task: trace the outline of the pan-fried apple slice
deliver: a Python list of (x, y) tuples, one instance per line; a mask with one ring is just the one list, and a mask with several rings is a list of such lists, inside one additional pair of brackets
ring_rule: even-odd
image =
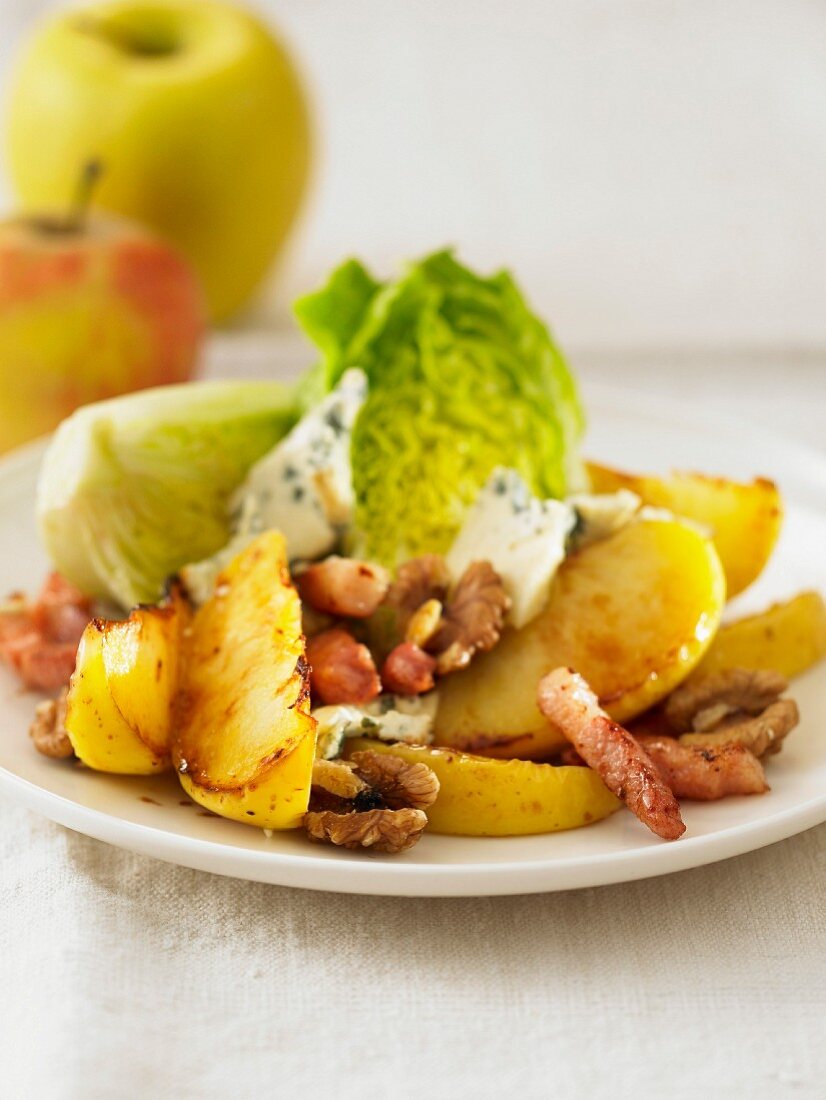
[(778, 537), (782, 521), (782, 499), (776, 486), (769, 480), (758, 478), (747, 484), (721, 478), (678, 472), (664, 478), (626, 473), (596, 464), (587, 467), (594, 493), (607, 493), (626, 488), (636, 493), (645, 504), (670, 510), (676, 515), (691, 519), (709, 528), (724, 568), (729, 599), (744, 590), (760, 575), (770, 556)]
[(290, 580), (284, 537), (276, 532), (264, 533), (248, 546), (218, 575), (214, 596), (196, 612), (185, 640), (181, 684), (174, 707), (173, 761), (185, 790), (196, 802), (225, 817), (271, 829), (297, 827), (308, 805), (315, 740), (315, 721), (310, 715), (309, 686), (299, 598)]
[(277, 760), (257, 779), (240, 788), (232, 790), (207, 789), (194, 783), (188, 775), (179, 773), (179, 779), (184, 790), (193, 800), (216, 814), (243, 823), (270, 829), (286, 829), (299, 827), (308, 807), (315, 747), (313, 735), (302, 739), (287, 755)]
[(545, 610), (523, 630), (506, 632), (494, 650), (476, 657), (468, 669), (441, 680), (434, 736), (437, 743), (491, 756), (542, 759), (560, 748), (566, 742), (541, 716), (535, 700), (537, 683), (549, 670), (561, 666), (573, 667), (589, 682), (612, 717), (622, 722), (653, 706), (687, 676), (703, 656), (717, 628), (725, 599), (725, 583), (719, 558), (711, 542), (691, 526), (679, 522), (648, 520), (630, 525), (608, 539), (588, 546), (562, 563)]
[(114, 703), (126, 721), (149, 748), (168, 758), (173, 698), (177, 689), (181, 640), (189, 618), (189, 605), (176, 587), (165, 603), (156, 607), (141, 607), (133, 611), (125, 622), (110, 624), (102, 639), (102, 655), (108, 686)]
[(176, 687), (180, 637), (188, 610), (185, 602), (176, 591), (163, 606), (136, 609), (126, 621), (92, 620), (82, 637), (67, 701), (66, 728), (76, 754), (91, 769), (124, 774), (150, 774), (168, 769), (172, 697)]
[(560, 831), (580, 827), (604, 818), (623, 805), (605, 786), (597, 773), (586, 767), (559, 767), (522, 760), (499, 760), (462, 753), (451, 749), (385, 743), (367, 739), (355, 739), (347, 744), (347, 753), (368, 750), (400, 756), (409, 763), (424, 762), (436, 773), (441, 787), (435, 803), (426, 809), (430, 832), (472, 836), (507, 836)]
[(826, 605), (818, 592), (804, 591), (786, 602), (778, 603), (759, 613), (727, 623), (720, 628), (705, 657), (696, 670), (696, 675), (704, 675), (732, 668), (774, 669), (789, 679), (801, 674), (826, 656)]

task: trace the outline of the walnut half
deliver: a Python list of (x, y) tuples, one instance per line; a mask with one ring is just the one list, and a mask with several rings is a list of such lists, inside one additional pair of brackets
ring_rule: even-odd
[(511, 603), (500, 578), (488, 560), (470, 563), (445, 604), (441, 624), (426, 648), (437, 657), (437, 671), (442, 675), (464, 668), (469, 664), (474, 654), (492, 649), (498, 641)]
[(38, 752), (53, 758), (66, 759), (75, 755), (65, 725), (67, 707), (66, 704), (68, 689), (64, 689), (57, 699), (47, 700), (37, 704), (34, 718), (30, 726), (29, 733)]
[(442, 601), (446, 595), (449, 583), (449, 575), (446, 564), (440, 555), (428, 554), (404, 562), (397, 569), (395, 578), (390, 585), (384, 601), (384, 605), (396, 611), (398, 631), (403, 635), (411, 617), (426, 603), (431, 600)]
[(799, 711), (793, 699), (779, 698), (788, 685), (781, 673), (770, 670), (732, 669), (688, 681), (669, 696), (664, 715), (674, 729), (681, 733), (680, 742), (698, 748), (718, 750), (733, 743), (747, 747), (757, 758), (780, 751), (783, 739), (799, 723)]
[(312, 781), (312, 787), (322, 790), (331, 795), (346, 800), (352, 800), (366, 788), (367, 784), (355, 772), (352, 766), (347, 761), (337, 760), (316, 759), (313, 764)]
[(332, 811), (308, 812), (304, 817), (304, 827), (311, 838), (351, 849), (370, 848), (377, 851), (395, 854), (410, 848), (418, 841), (427, 824), (427, 816), (423, 811), (411, 808), (397, 809), (375, 809), (364, 812), (338, 813)]
[(665, 707), (665, 715), (670, 725), (678, 732), (695, 731), (707, 723), (703, 719), (713, 719), (710, 711), (714, 710), (718, 725), (724, 714), (722, 707), (726, 708), (729, 714), (738, 711), (753, 715), (761, 713), (787, 690), (787, 681), (780, 673), (770, 670), (757, 670), (736, 668), (705, 676), (691, 678), (670, 694)]
[(322, 762), (347, 771), (362, 786), (348, 799), (337, 797), (331, 805), (329, 796), (343, 790), (339, 776), (314, 771), (314, 784), (310, 810), (304, 817), (304, 827), (311, 838), (351, 849), (368, 848), (389, 853), (398, 853), (411, 847), (418, 841), (427, 823), (425, 808), (434, 802), (439, 790), (439, 782), (434, 772), (423, 762), (410, 763), (392, 754), (365, 751), (354, 754), (350, 762)]
[(399, 756), (367, 750), (352, 754), (351, 760), (358, 775), (374, 790), (380, 793), (387, 806), (392, 809), (411, 808), (423, 810), (434, 803), (439, 791), (439, 781), (434, 771), (423, 762), (409, 763)]
[(680, 742), (702, 748), (717, 749), (733, 743), (738, 743), (746, 747), (758, 758), (779, 752), (785, 737), (799, 722), (799, 713), (797, 705), (793, 699), (780, 699), (769, 705), (760, 715), (748, 717), (741, 715), (737, 718), (730, 717), (719, 727), (681, 735)]

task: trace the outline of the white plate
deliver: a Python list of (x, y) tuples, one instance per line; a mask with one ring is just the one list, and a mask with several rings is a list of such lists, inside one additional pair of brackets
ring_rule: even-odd
[[(780, 840), (826, 820), (826, 667), (822, 666), (794, 683), (804, 720), (782, 753), (768, 765), (772, 791), (764, 796), (684, 806), (687, 835), (671, 845), (655, 839), (630, 813), (621, 812), (589, 828), (544, 836), (486, 839), (425, 836), (416, 848), (400, 857), (350, 853), (311, 844), (296, 832), (267, 839), (259, 830), (204, 815), (186, 800), (173, 777), (151, 779), (110, 777), (38, 756), (25, 735), (34, 702), (3, 672), (0, 687), (4, 703), (0, 720), (0, 790), (8, 796), (66, 826), (112, 844), (197, 869), (278, 884), (356, 893), (419, 896), (491, 895), (551, 891), (612, 883), (677, 871), (730, 857)], [(807, 587), (826, 588), (826, 457), (737, 424), (686, 411), (601, 390), (591, 396), (589, 454), (625, 468), (665, 470), (673, 466), (748, 477), (760, 472), (779, 480), (788, 500), (786, 527), (774, 560), (756, 588), (738, 601), (737, 610), (748, 610)], [(0, 591), (36, 587), (47, 566), (34, 532), (33, 495), (42, 445), (35, 445), (0, 462)]]

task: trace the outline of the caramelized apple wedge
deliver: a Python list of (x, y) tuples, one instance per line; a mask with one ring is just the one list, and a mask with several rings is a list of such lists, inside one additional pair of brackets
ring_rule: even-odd
[(76, 755), (92, 769), (123, 774), (152, 774), (170, 767), (170, 740), (173, 697), (177, 686), (180, 643), (189, 609), (176, 589), (162, 606), (137, 608), (125, 621), (92, 620), (82, 636), (67, 701), (66, 728)]
[(190, 616), (189, 605), (178, 588), (174, 588), (165, 603), (155, 607), (141, 607), (133, 611), (125, 623), (110, 623), (102, 636), (102, 653), (107, 682), (114, 704), (142, 741), (160, 755), (169, 756), (172, 707), (178, 681), (181, 641)]
[(782, 500), (775, 483), (760, 477), (748, 483), (690, 473), (675, 473), (665, 478), (630, 474), (596, 464), (588, 464), (593, 492), (608, 493), (624, 488), (635, 492), (645, 504), (667, 510), (701, 524), (709, 529), (722, 563), (726, 577), (728, 598), (732, 598), (751, 584), (762, 572), (777, 541), (782, 521)]
[(315, 720), (310, 716), (309, 675), (301, 626), (301, 604), (289, 576), (284, 537), (274, 531), (261, 534), (219, 574), (214, 595), (196, 613), (184, 640), (181, 681), (174, 708), (173, 761), (184, 789), (196, 802), (225, 817), (271, 829), (297, 827), (308, 805), (315, 741)]
[(536, 686), (550, 668), (570, 666), (586, 678), (611, 716), (621, 723), (654, 705), (688, 675), (702, 657), (716, 632), (725, 599), (725, 583), (720, 561), (712, 543), (693, 527), (679, 522), (648, 520), (633, 524), (569, 557), (558, 571), (546, 609), (524, 629), (506, 632), (494, 650), (476, 657), (468, 669), (441, 680), (435, 730), (437, 744), (497, 757), (543, 759), (565, 745), (564, 739), (542, 718), (536, 703)]
[(820, 594), (814, 591), (804, 591), (787, 601), (775, 604), (763, 611), (725, 624), (721, 627), (697, 671), (697, 675), (705, 675), (733, 668), (765, 669), (778, 671), (788, 678), (800, 675), (826, 656), (826, 605)]
[(558, 767), (521, 760), (497, 760), (441, 748), (386, 743), (365, 739), (354, 739), (347, 744), (347, 754), (365, 750), (396, 755), (410, 763), (423, 762), (436, 773), (440, 786), (436, 801), (426, 808), (429, 831), (464, 836), (510, 836), (552, 832), (581, 827), (606, 817), (621, 807), (623, 803), (609, 791), (595, 771), (585, 767), (567, 766)]

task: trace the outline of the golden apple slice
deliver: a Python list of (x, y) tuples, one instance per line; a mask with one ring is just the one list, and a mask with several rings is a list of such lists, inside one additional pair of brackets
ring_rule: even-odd
[(721, 478), (689, 473), (675, 473), (665, 478), (625, 473), (596, 464), (588, 464), (593, 492), (608, 493), (624, 488), (634, 491), (647, 505), (670, 510), (676, 515), (691, 519), (709, 528), (722, 563), (726, 577), (728, 597), (732, 598), (751, 584), (762, 572), (776, 543), (782, 522), (782, 499), (776, 486), (769, 480), (758, 478), (750, 483), (741, 483)]
[(141, 607), (132, 612), (125, 622), (109, 623), (102, 636), (102, 654), (107, 683), (113, 702), (127, 723), (147, 746), (157, 754), (169, 757), (172, 707), (178, 682), (181, 639), (189, 617), (189, 606), (176, 588), (166, 603), (157, 607)]
[(441, 833), (472, 836), (509, 836), (560, 831), (580, 827), (604, 818), (621, 807), (622, 803), (605, 786), (597, 773), (586, 767), (559, 767), (522, 760), (501, 760), (467, 754), (444, 748), (385, 743), (367, 739), (355, 739), (347, 745), (347, 753), (367, 750), (399, 756), (410, 763), (424, 762), (435, 772), (440, 782), (439, 794), (434, 804), (426, 809), (430, 831)]
[(696, 670), (696, 675), (715, 673), (729, 668), (775, 669), (790, 679), (801, 674), (826, 656), (826, 605), (818, 592), (806, 591), (785, 602), (778, 603), (759, 613), (728, 623), (721, 627), (703, 660)]
[(630, 525), (612, 537), (587, 547), (565, 561), (556, 577), (546, 610), (523, 630), (506, 632), (494, 650), (476, 657), (468, 669), (441, 680), (435, 730), (437, 743), (492, 756), (542, 759), (565, 743), (540, 714), (536, 702), (537, 684), (549, 670), (564, 664), (577, 670), (590, 683), (608, 712), (622, 722), (653, 706), (689, 674), (705, 653), (717, 628), (725, 599), (725, 583), (719, 558), (711, 542), (691, 526), (682, 523), (650, 520)]
[(187, 605), (176, 591), (165, 604), (157, 607), (135, 609), (126, 621), (92, 620), (82, 636), (68, 697), (66, 727), (76, 755), (92, 769), (123, 774), (152, 774), (170, 767), (169, 746), (173, 695), (176, 687), (180, 637), (187, 614)]
[(107, 629), (115, 625), (94, 619), (86, 628), (79, 645), (75, 671), (72, 676), (67, 699), (66, 729), (76, 756), (91, 769), (120, 774), (151, 774), (168, 769), (170, 762), (168, 753), (148, 745), (127, 721), (115, 703), (109, 689), (103, 655), (103, 644)]
[(309, 687), (299, 598), (290, 581), (284, 537), (267, 531), (237, 556), (218, 577), (214, 596), (196, 612), (185, 642), (181, 684), (175, 705), (174, 763), (186, 792), (200, 804), (226, 817), (267, 828), (297, 827), (308, 803), (315, 742), (315, 720), (310, 716)]

